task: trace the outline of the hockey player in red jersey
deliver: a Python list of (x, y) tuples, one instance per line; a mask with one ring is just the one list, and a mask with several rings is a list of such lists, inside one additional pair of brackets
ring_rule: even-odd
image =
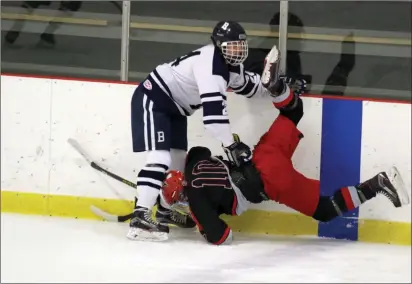
[[(229, 226), (219, 217), (223, 214), (234, 215), (241, 215), (251, 203), (259, 203), (263, 201), (272, 200), (285, 205), (303, 214), (321, 222), (327, 222), (359, 206), (379, 194), (386, 196), (396, 208), (409, 204), (409, 197), (398, 170), (394, 167), (388, 171), (378, 173), (373, 177), (359, 184), (343, 185), (330, 196), (322, 196), (320, 192), (320, 181), (307, 177), (297, 171), (293, 166), (291, 159), (299, 142), (303, 137), (297, 126), (303, 115), (303, 103), (298, 93), (292, 91), (285, 81), (276, 77), (276, 64), (268, 64), (267, 69), (269, 73), (261, 78), (267, 82), (275, 82), (268, 89), (272, 90), (274, 106), (279, 109), (280, 113), (269, 129), (260, 139), (253, 152), (252, 161), (236, 166), (220, 157), (213, 157), (210, 150), (205, 147), (192, 147), (187, 156), (184, 180), (180, 177), (181, 182), (170, 182), (176, 179), (174, 173), (167, 178), (162, 192), (162, 196), (175, 196), (177, 200), (169, 202), (187, 202), (191, 215), (197, 224), (200, 232), (208, 242), (218, 245), (232, 243), (232, 232)], [(235, 135), (237, 142), (240, 139)]]

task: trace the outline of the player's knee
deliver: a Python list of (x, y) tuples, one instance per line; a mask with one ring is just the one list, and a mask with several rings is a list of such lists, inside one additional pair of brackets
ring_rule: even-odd
[(147, 157), (146, 164), (139, 172), (137, 178), (137, 185), (140, 189), (151, 193), (143, 195), (145, 196), (139, 199), (139, 205), (148, 207), (149, 206), (153, 206), (158, 196), (158, 192), (161, 188), (166, 176), (167, 171), (170, 167), (171, 161), (170, 153), (167, 151), (149, 151)]
[(146, 164), (158, 164), (166, 166), (168, 168), (170, 168), (172, 161), (171, 155), (169, 151), (165, 150), (156, 150), (152, 151), (149, 151), (147, 157)]
[(319, 200), (319, 202), (315, 212), (312, 217), (317, 220), (321, 222), (326, 222), (330, 221), (336, 217), (338, 216), (338, 214), (330, 198), (325, 196), (321, 196)]
[(171, 149), (170, 154), (171, 152), (171, 169), (176, 170), (183, 172), (184, 172), (186, 155), (186, 151), (185, 150), (175, 149)]

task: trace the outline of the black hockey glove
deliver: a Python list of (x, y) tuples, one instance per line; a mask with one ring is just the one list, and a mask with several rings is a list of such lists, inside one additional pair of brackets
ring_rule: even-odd
[(296, 96), (299, 96), (306, 91), (307, 82), (303, 79), (299, 79), (286, 76), (280, 76), (278, 81), (274, 84), (272, 86), (270, 90), (272, 96), (275, 97), (280, 95), (284, 93), (287, 84), (292, 91), (293, 91)]
[(223, 149), (227, 156), (229, 161), (235, 165), (239, 167), (241, 165), (248, 162), (252, 159), (252, 153), (251, 149), (247, 145), (240, 141), (239, 137), (237, 134), (233, 134), (233, 137), (235, 142), (229, 146), (225, 147), (223, 145)]
[(284, 81), (285, 83), (289, 85), (289, 86), (295, 94), (296, 95), (298, 96), (305, 92), (306, 92), (307, 82), (302, 78), (296, 78), (285, 76), (280, 76), (280, 79)]

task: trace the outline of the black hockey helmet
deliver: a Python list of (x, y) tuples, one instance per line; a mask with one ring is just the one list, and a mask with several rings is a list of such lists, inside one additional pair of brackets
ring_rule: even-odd
[(234, 66), (239, 65), (245, 61), (248, 56), (248, 49), (247, 36), (245, 31), (243, 27), (238, 23), (234, 21), (219, 21), (213, 30), (211, 38), (215, 46), (219, 48), (221, 52), (227, 63)]

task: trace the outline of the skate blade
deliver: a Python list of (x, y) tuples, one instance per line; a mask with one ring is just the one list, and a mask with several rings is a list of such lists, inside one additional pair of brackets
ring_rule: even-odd
[(273, 72), (272, 68), (276, 68), (279, 63), (280, 58), (279, 57), (279, 52), (276, 46), (275, 44), (265, 58), (264, 67), (261, 77), (261, 81), (263, 85), (267, 85), (269, 84), (271, 79), (274, 80), (272, 72)]
[(130, 228), (127, 234), (127, 238), (134, 241), (148, 241), (157, 242), (164, 241), (168, 240), (168, 233), (160, 232), (150, 232), (137, 228)]
[(395, 188), (399, 197), (400, 201), (402, 205), (407, 205), (410, 203), (410, 199), (405, 185), (401, 176), (398, 170), (394, 165), (390, 170), (388, 174), (389, 179), (392, 184)]

